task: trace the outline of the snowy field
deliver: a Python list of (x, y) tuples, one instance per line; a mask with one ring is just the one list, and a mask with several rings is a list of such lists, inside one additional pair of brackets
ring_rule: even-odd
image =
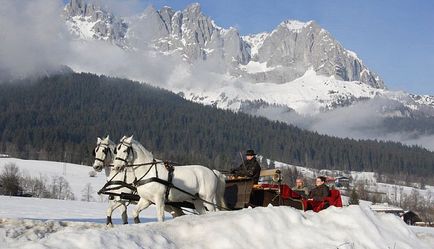
[[(154, 206), (142, 212), (141, 218), (144, 224), (132, 225), (115, 224), (115, 228), (106, 228), (104, 224), (105, 203), (55, 200), (0, 196), (0, 248), (126, 248), (130, 249), (139, 248), (283, 248), (385, 248), (408, 249), (418, 248), (423, 249), (434, 248), (434, 228), (410, 228), (394, 215), (373, 213), (368, 206), (352, 206), (341, 208), (332, 207), (319, 213), (304, 212), (288, 207), (274, 207), (247, 209), (236, 211), (211, 213), (201, 216), (191, 215), (169, 220), (163, 223), (155, 222)], [(119, 219), (115, 219), (115, 223), (120, 223)]]
[(96, 177), (89, 177), (89, 173), (94, 168), (81, 165), (66, 163), (49, 161), (31, 160), (25, 160), (13, 158), (0, 158), (0, 173), (6, 165), (13, 164), (19, 168), (21, 173), (25, 175), (31, 176), (36, 178), (43, 177), (50, 183), (53, 177), (62, 177), (67, 180), (76, 199), (80, 199), (83, 190), (88, 183), (90, 184), (93, 190), (95, 190), (95, 195), (93, 196), (95, 200), (100, 200), (96, 193), (106, 182), (106, 178), (104, 172), (97, 173)]
[[(304, 212), (288, 207), (275, 207), (248, 209), (237, 211), (212, 213), (202, 216), (191, 215), (174, 219), (166, 215), (166, 223), (156, 223), (155, 208), (152, 206), (141, 213), (140, 217), (143, 224), (120, 225), (121, 221), (119, 213), (115, 211), (113, 215), (114, 228), (105, 228), (105, 218), (106, 202), (89, 202), (31, 198), (0, 196), (0, 248), (129, 248), (278, 248), (341, 248), (373, 248), (397, 249), (404, 248), (434, 248), (434, 228), (409, 227), (402, 220), (392, 214), (379, 214), (372, 212), (364, 201), (361, 206), (338, 208), (332, 207), (319, 213)], [(78, 198), (85, 184), (91, 183), (95, 191), (105, 183), (105, 176), (101, 173), (92, 179), (88, 175), (91, 168), (80, 165), (41, 161), (23, 160), (3, 157), (0, 161), (0, 170), (9, 162), (15, 163), (21, 171), (33, 176), (43, 175), (48, 176), (64, 176), (70, 184), (74, 193)], [(128, 206), (129, 217), (133, 206)]]

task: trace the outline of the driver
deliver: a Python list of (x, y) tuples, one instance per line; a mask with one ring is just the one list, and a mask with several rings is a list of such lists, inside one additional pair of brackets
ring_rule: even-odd
[(243, 176), (252, 177), (254, 184), (258, 184), (261, 168), (258, 161), (256, 159), (254, 150), (251, 150), (251, 149), (246, 151), (245, 155), (246, 157), (242, 164), (237, 168), (231, 170), (231, 173), (236, 174), (240, 176)]

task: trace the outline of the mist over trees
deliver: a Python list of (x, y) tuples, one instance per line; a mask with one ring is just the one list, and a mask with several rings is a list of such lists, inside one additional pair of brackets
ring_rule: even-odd
[(0, 84), (0, 152), (23, 158), (74, 162), (88, 164), (92, 162), (92, 153), (97, 137), (109, 134), (115, 142), (124, 135), (132, 135), (158, 158), (186, 164), (202, 164), (213, 168), (228, 169), (240, 164), (239, 152), (251, 148), (266, 158), (317, 169), (332, 169), (370, 171), (397, 178), (426, 178), (426, 183), (432, 182), (434, 174), (434, 153), (416, 146), (409, 147), (398, 143), (373, 141), (358, 141), (351, 139), (340, 139), (303, 130), (287, 124), (245, 114), (222, 110), (190, 102), (173, 93), (144, 84), (121, 79), (85, 74), (70, 73), (31, 80)]

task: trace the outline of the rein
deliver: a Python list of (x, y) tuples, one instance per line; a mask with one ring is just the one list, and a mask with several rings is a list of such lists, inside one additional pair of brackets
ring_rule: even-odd
[[(146, 163), (136, 164), (132, 164), (128, 163), (128, 161), (124, 159), (119, 158), (115, 158), (122, 161), (123, 161), (127, 163), (124, 167), (135, 167), (151, 165), (155, 163), (162, 163), (175, 166), (179, 166), (182, 165), (176, 162), (170, 161), (165, 161), (167, 160), (161, 161), (163, 160), (158, 161), (154, 159), (153, 160), (152, 162)], [(106, 166), (114, 167), (114, 164), (110, 164)]]

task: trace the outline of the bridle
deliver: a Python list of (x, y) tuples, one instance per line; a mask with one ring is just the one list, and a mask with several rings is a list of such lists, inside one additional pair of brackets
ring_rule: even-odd
[[(109, 151), (111, 151), (111, 150), (108, 145), (106, 145), (101, 143), (99, 144), (98, 144), (96, 149), (93, 152), (93, 156), (94, 156), (96, 161), (101, 161), (99, 162), (105, 163), (105, 158), (106, 160)], [(102, 151), (105, 156), (104, 155), (104, 159), (103, 159), (96, 157), (96, 151), (97, 153), (102, 146), (103, 150), (104, 151)]]
[(126, 156), (127, 157), (123, 158), (117, 156), (116, 155), (115, 160), (119, 160), (125, 163), (125, 165), (127, 165), (129, 164), (127, 160), (127, 159), (131, 152), (133, 152), (133, 150), (132, 145), (128, 144), (123, 141), (121, 141), (121, 142), (115, 149), (114, 153), (117, 154), (117, 151), (120, 150), (122, 145), (126, 146), (127, 147), (126, 152)]

